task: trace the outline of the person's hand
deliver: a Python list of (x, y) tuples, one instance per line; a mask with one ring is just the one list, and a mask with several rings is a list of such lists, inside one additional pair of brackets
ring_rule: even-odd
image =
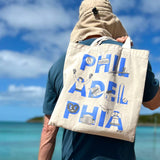
[[(125, 43), (125, 42), (128, 37), (129, 36), (124, 36), (117, 38), (116, 41), (121, 43)], [(133, 46), (133, 42), (131, 42), (131, 46)]]
[(129, 36), (123, 36), (116, 39), (117, 42), (125, 43), (125, 42), (128, 37)]

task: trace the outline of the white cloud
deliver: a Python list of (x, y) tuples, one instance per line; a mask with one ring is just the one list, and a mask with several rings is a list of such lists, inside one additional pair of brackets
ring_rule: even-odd
[(119, 17), (122, 23), (126, 29), (129, 35), (138, 35), (139, 33), (146, 32), (144, 31), (148, 28), (148, 24), (149, 25), (147, 20), (143, 17), (141, 16), (121, 16)]
[(160, 14), (160, 1), (158, 0), (141, 0), (141, 4), (139, 8), (141, 10), (146, 13), (153, 14)]
[(21, 3), (22, 4), (27, 2), (31, 0), (1, 0), (0, 3), (0, 4), (5, 5), (7, 5), (15, 3)]
[(63, 53), (66, 51), (69, 41), (70, 37), (71, 30), (66, 30), (61, 32), (57, 32), (51, 31), (41, 32), (41, 34), (37, 31), (38, 32), (34, 31), (36, 32), (31, 32), (23, 36), (23, 40), (30, 42), (32, 42), (34, 44), (38, 44), (38, 45), (40, 49), (41, 50), (45, 49), (45, 50), (47, 49), (49, 53), (49, 54), (54, 53), (55, 55), (56, 51), (55, 53), (55, 48), (59, 49), (60, 52)]
[(0, 37), (1, 37), (5, 36), (8, 32), (5, 25), (3, 25), (5, 24), (0, 22)]
[(51, 6), (46, 3), (41, 4), (35, 3), (37, 4), (15, 4), (9, 5), (1, 9), (0, 16), (1, 20), (5, 21), (6, 23), (12, 27), (20, 29), (37, 30), (44, 30), (51, 29), (53, 30), (59, 28), (66, 28), (71, 26), (72, 22), (72, 20), (68, 12), (65, 11), (59, 4), (55, 3), (52, 5)]
[(139, 9), (147, 18), (150, 24), (150, 29), (151, 31), (155, 31), (160, 30), (160, 23), (159, 19), (160, 11), (160, 1), (158, 0), (141, 0)]
[(9, 27), (4, 23), (0, 21), (0, 38), (4, 37), (5, 36), (15, 36), (17, 34), (17, 30)]
[[(37, 36), (34, 36), (35, 42), (40, 37), (44, 36), (44, 40), (45, 38), (45, 34), (50, 35), (47, 33), (53, 33), (53, 31), (56, 35), (56, 39), (60, 36), (56, 33), (62, 32), (66, 32), (72, 29), (77, 20), (78, 16), (75, 13), (75, 8), (69, 9), (68, 9), (62, 5), (60, 1), (56, 0), (46, 0), (48, 1), (40, 0), (33, 0), (35, 1), (29, 0), (1, 0), (0, 4), (4, 4), (1, 6), (0, 19), (0, 30), (1, 28), (0, 38), (7, 35), (11, 35), (11, 33), (15, 35), (19, 33), (21, 33), (22, 36), (26, 37), (32, 34)], [(29, 41), (32, 43), (35, 45), (34, 41)], [(43, 40), (42, 38), (39, 40)]]
[(157, 55), (150, 54), (149, 56), (149, 60), (153, 62), (160, 62), (160, 57), (156, 56)]
[(111, 0), (111, 4), (114, 12), (118, 12), (123, 10), (127, 11), (125, 10), (129, 10), (135, 6), (136, 1), (134, 0), (128, 0), (130, 1), (126, 0)]
[[(160, 25), (159, 16), (157, 15), (153, 15), (152, 17), (151, 15), (150, 22), (150, 27), (151, 25), (150, 29), (154, 31), (159, 31), (160, 29)], [(160, 16), (160, 13), (159, 14)]]
[(32, 44), (33, 48), (31, 48), (30, 53), (35, 55), (39, 57), (55, 61), (62, 53), (66, 52), (70, 36), (71, 31), (73, 27), (76, 22), (78, 17), (75, 16), (75, 10), (71, 9), (64, 8), (61, 3), (57, 0), (46, 0), (48, 1), (40, 0), (36, 0), (32, 1), (28, 0), (8, 0), (7, 2), (3, 0), (0, 3), (6, 4), (1, 7), (0, 18), (0, 27), (1, 31), (0, 34), (0, 38), (13, 34), (16, 37), (19, 33), (19, 38)]
[(154, 37), (152, 41), (154, 44), (159, 44), (160, 42), (160, 37)]
[[(138, 1), (132, 0), (131, 1), (125, 0), (117, 1), (119, 0), (111, 0), (111, 5), (112, 3), (113, 11), (118, 15), (119, 13), (121, 17), (122, 15), (122, 21), (125, 23), (123, 23), (126, 27), (128, 32), (131, 34), (135, 32), (136, 33), (141, 33), (149, 30), (150, 31), (155, 32), (159, 30), (160, 30), (160, 23), (159, 19), (160, 11), (160, 1), (154, 0), (153, 1), (149, 0), (142, 0)], [(124, 14), (127, 14), (131, 16), (123, 16)], [(127, 19), (124, 19), (125, 18)]]
[(6, 51), (1, 51), (0, 54), (0, 68), (2, 69), (0, 73), (0, 77), (4, 77), (19, 78), (33, 78), (38, 77), (38, 76), (43, 74), (47, 74), (48, 70), (52, 63), (53, 62), (48, 61), (44, 59), (39, 58), (32, 55), (29, 55), (16, 52)]
[(1, 32), (0, 33), (0, 37), (4, 37), (2, 36), (6, 35), (7, 30), (6, 29), (5, 25), (2, 23), (0, 23), (0, 28)]
[(39, 107), (39, 106), (41, 107), (43, 103), (45, 91), (45, 88), (38, 86), (20, 86), (10, 85), (8, 88), (8, 90), (4, 92), (0, 92), (0, 99), (1, 103), (0, 106), (11, 104), (12, 104), (14, 108), (14, 105), (18, 106)]

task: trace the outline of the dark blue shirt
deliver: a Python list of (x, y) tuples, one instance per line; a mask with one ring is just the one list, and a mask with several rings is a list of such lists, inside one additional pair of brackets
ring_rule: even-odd
[[(62, 145), (62, 159), (65, 160), (135, 160), (135, 158), (134, 143), (126, 141), (99, 136), (80, 133), (75, 132), (64, 129)], [(48, 80), (44, 102), (43, 109), (44, 114), (51, 115), (63, 86), (63, 69), (65, 57), (65, 55), (63, 55), (51, 68), (48, 75)], [(150, 63), (149, 62), (148, 66), (145, 87), (143, 101), (148, 101), (152, 99), (158, 91), (159, 85), (158, 81), (154, 78), (154, 75), (152, 71)], [(86, 45), (90, 45), (94, 39), (90, 39), (79, 43), (82, 43)], [(115, 43), (119, 45), (121, 45), (121, 43), (115, 42), (108, 40), (104, 42), (107, 43)]]

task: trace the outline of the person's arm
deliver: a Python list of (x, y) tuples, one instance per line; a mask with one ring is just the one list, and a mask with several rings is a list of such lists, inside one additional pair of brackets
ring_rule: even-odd
[(56, 137), (58, 131), (58, 127), (56, 126), (52, 126), (48, 125), (49, 120), (53, 111), (55, 107), (59, 96), (63, 86), (63, 68), (65, 57), (65, 55), (63, 55), (58, 61), (54, 63), (50, 69), (48, 74), (48, 78), (44, 100), (43, 106), (44, 120), (44, 125), (42, 130), (41, 139), (39, 150), (38, 160), (51, 160), (52, 155), (55, 147)]
[(143, 103), (141, 104), (145, 105), (143, 106), (152, 110), (158, 109), (156, 108), (160, 107), (160, 87), (159, 80), (155, 78), (155, 76), (153, 72), (152, 73), (152, 68), (150, 62), (148, 62), (148, 66), (147, 71), (145, 85), (143, 99)]
[(143, 102), (143, 105), (148, 108), (152, 110), (154, 110), (158, 108), (159, 106), (160, 108), (160, 86), (159, 89), (156, 94), (154, 98), (152, 100), (145, 102)]
[(44, 118), (44, 124), (41, 135), (41, 138), (39, 150), (38, 160), (51, 160), (53, 152), (54, 152), (55, 145), (57, 132), (58, 132), (58, 127), (54, 126), (52, 126), (48, 125), (49, 119), (50, 119), (50, 115), (45, 115)]

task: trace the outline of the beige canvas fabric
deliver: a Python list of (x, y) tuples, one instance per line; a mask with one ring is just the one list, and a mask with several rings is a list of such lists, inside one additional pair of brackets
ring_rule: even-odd
[[(107, 36), (111, 37), (115, 39), (122, 36), (126, 36), (128, 34), (127, 33), (117, 16), (112, 13), (112, 8), (110, 2), (107, 0), (83, 0), (83, 1), (81, 4), (79, 11), (79, 20), (75, 26), (71, 34), (70, 40), (73, 42), (77, 42), (85, 39), (90, 36), (97, 35), (103, 36)], [(98, 14), (94, 14), (92, 10), (94, 9), (92, 8), (96, 8), (98, 12)]]
[(82, 45), (78, 43), (70, 42), (67, 53), (64, 68), (64, 86), (61, 93), (51, 117), (49, 125), (54, 125), (74, 131), (108, 137), (125, 140), (133, 142), (134, 140), (136, 127), (142, 102), (148, 59), (149, 52), (145, 50), (141, 50), (129, 49), (126, 45), (130, 39), (127, 39), (125, 46), (126, 48), (113, 44), (105, 44), (97, 45), (107, 37), (102, 37), (95, 42), (90, 46)]

